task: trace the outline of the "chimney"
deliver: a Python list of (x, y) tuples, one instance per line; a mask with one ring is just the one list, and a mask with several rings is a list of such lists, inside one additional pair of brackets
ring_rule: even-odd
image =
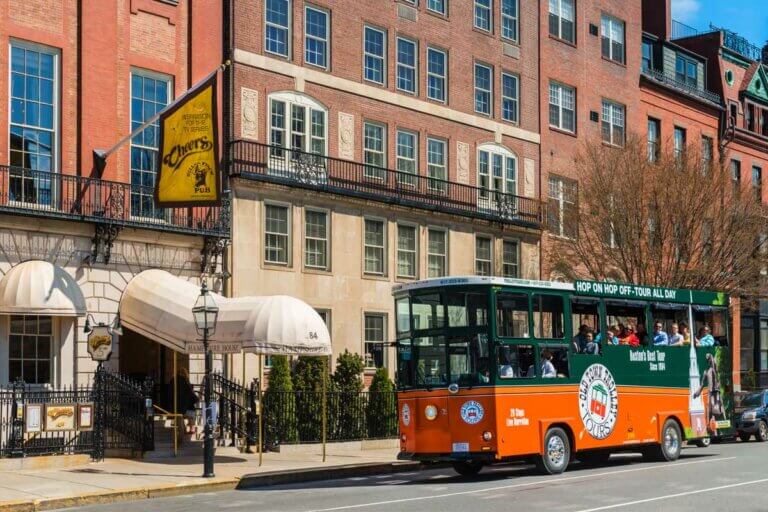
[(671, 0), (642, 0), (642, 30), (657, 36), (662, 40), (669, 40), (672, 34), (671, 25), (672, 25), (671, 6)]

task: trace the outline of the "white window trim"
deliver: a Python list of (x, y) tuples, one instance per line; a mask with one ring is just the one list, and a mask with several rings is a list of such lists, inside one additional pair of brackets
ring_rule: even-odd
[[(480, 261), (490, 261), (490, 271), (489, 276), (493, 276), (495, 273), (494, 259), (495, 253), (495, 240), (493, 236), (488, 234), (482, 233), (476, 233), (474, 238), (475, 238), (473, 246), (473, 260), (474, 266), (473, 271), (473, 275), (479, 275), (477, 272), (478, 267), (477, 264)], [(477, 257), (477, 243), (478, 239), (485, 239), (490, 241), (490, 260), (479, 260)]]
[[(518, 178), (519, 172), (519, 160), (516, 154), (506, 147), (496, 143), (482, 143), (477, 148), (477, 183), (478, 188), (482, 188), (480, 185), (480, 153), (484, 152), (489, 154), (488, 171), (488, 192), (500, 192), (508, 194), (517, 195)], [(494, 187), (493, 158), (494, 153), (502, 156), (502, 174), (503, 190), (499, 190)], [(509, 191), (507, 185), (508, 180), (506, 175), (507, 167), (507, 159), (511, 159), (515, 161), (515, 191)]]
[[(448, 165), (449, 159), (448, 140), (444, 138), (435, 136), (428, 135), (426, 139), (426, 151), (425, 151), (427, 159), (427, 177), (430, 178), (448, 181), (449, 177), (449, 169)], [(443, 163), (442, 167), (444, 176), (439, 178), (431, 175), (431, 165), (429, 158), (429, 145), (430, 141), (433, 141), (441, 143), (443, 147)], [(439, 190), (447, 185), (443, 184), (438, 187), (431, 186), (433, 182), (429, 181), (427, 182), (428, 187), (433, 190)], [(441, 190), (442, 192), (446, 192), (445, 190)]]
[[(387, 86), (388, 70), (388, 33), (386, 30), (378, 28), (372, 25), (366, 24), (363, 25), (362, 50), (362, 75), (363, 81), (385, 87)], [(367, 30), (370, 30), (378, 32), (383, 35), (383, 55), (380, 57), (371, 53), (370, 55), (376, 58), (381, 58), (382, 62), (382, 81), (380, 82), (366, 78), (366, 56), (369, 55), (366, 51), (365, 44), (366, 41), (365, 34)]]
[(370, 341), (370, 343), (382, 344), (383, 358), (382, 367), (387, 369), (389, 356), (387, 346), (387, 340), (389, 329), (389, 315), (387, 312), (373, 311), (367, 310), (369, 311), (363, 311), (362, 320), (362, 332), (361, 339), (363, 344), (362, 349), (365, 370), (377, 370), (376, 366), (367, 366), (366, 356), (367, 352), (366, 347), (369, 342), (366, 336), (366, 329), (365, 320), (367, 316), (375, 317), (379, 317), (383, 319), (382, 324), (383, 331), (382, 334), (383, 341)]
[[(286, 267), (288, 268), (292, 266), (293, 254), (293, 205), (289, 203), (269, 200), (263, 202), (262, 213), (263, 218), (261, 223), (262, 229), (262, 236), (261, 240), (262, 246), (262, 260), (265, 265), (279, 267)], [(286, 250), (287, 262), (275, 262), (267, 260), (266, 249), (267, 223), (267, 206), (287, 208), (287, 246)]]
[[(329, 70), (331, 67), (331, 36), (332, 32), (331, 21), (331, 14), (329, 10), (324, 8), (309, 4), (306, 4), (304, 14), (304, 63), (308, 65), (321, 69)], [(306, 26), (307, 11), (311, 10), (322, 13), (326, 16), (326, 40), (308, 34)], [(309, 62), (306, 57), (307, 48), (306, 41), (309, 38), (325, 42), (325, 65), (320, 65)]]
[[(549, 194), (549, 180), (552, 179), (556, 180), (558, 185), (557, 197), (552, 197), (558, 201), (559, 211), (559, 217), (558, 221), (559, 225), (559, 231), (555, 232), (549, 231), (557, 237), (569, 240), (573, 240), (573, 237), (567, 236), (565, 228), (565, 219), (566, 221), (565, 208), (565, 204), (575, 204), (578, 206), (577, 202), (565, 202), (565, 192), (566, 181), (576, 182), (575, 181), (565, 177), (557, 175), (550, 175), (548, 178), (547, 200), (551, 197)], [(577, 190), (577, 200), (578, 201), (578, 188)], [(578, 187), (578, 181), (575, 185)]]
[(516, 244), (516, 258), (517, 276), (509, 276), (511, 277), (520, 278), (521, 274), (520, 269), (521, 264), (520, 260), (521, 252), (521, 242), (519, 238), (512, 238), (506, 237), (502, 238), (501, 265), (501, 275), (504, 276), (504, 267), (506, 264), (504, 260), (504, 243), (512, 243)]
[[(425, 75), (426, 77), (425, 87), (427, 98), (430, 100), (438, 102), (442, 104), (447, 104), (448, 100), (448, 86), (449, 82), (448, 77), (449, 55), (447, 50), (434, 46), (427, 46), (426, 57), (426, 65), (425, 63), (426, 71)], [(444, 75), (440, 75), (429, 71), (429, 56), (430, 52), (434, 52), (442, 54), (444, 63)], [(444, 98), (441, 99), (433, 97), (430, 93), (429, 82), (429, 78), (433, 76), (443, 80), (443, 94)]]
[[(332, 212), (328, 209), (309, 206), (304, 208), (304, 217), (303, 228), (304, 242), (302, 249), (304, 264), (305, 269), (316, 271), (323, 271), (330, 272), (332, 267), (331, 259), (332, 223)], [(307, 219), (307, 212), (320, 213), (325, 214), (326, 218), (325, 256), (326, 265), (324, 267), (311, 265), (307, 264), (307, 257), (306, 242), (309, 238), (306, 231)], [(313, 240), (320, 240), (322, 239), (312, 237)]]
[[(512, 0), (515, 4), (515, 8), (516, 16), (511, 16), (504, 13), (503, 4), (505, 0), (499, 0), (500, 15), (501, 23), (501, 35), (502, 39), (516, 43), (518, 43), (520, 38), (520, 24), (519, 20), (520, 16), (520, 9), (519, 0)], [(504, 21), (506, 18), (515, 20), (515, 38), (510, 38), (504, 35)]]
[[(419, 133), (416, 131), (403, 128), (397, 128), (395, 136), (395, 151), (396, 163), (395, 168), (398, 172), (397, 177), (400, 182), (414, 186), (417, 185), (419, 172), (419, 158), (420, 154), (419, 149)], [(400, 156), (399, 151), (400, 146), (399, 139), (399, 135), (402, 133), (413, 137), (413, 148), (414, 154), (412, 159)], [(413, 162), (414, 172), (410, 173), (400, 170), (399, 165), (401, 159)], [(409, 176), (405, 176), (399, 173), (409, 174)]]
[[(607, 122), (610, 130), (610, 140), (603, 139), (603, 142), (615, 146), (620, 147), (624, 146), (626, 138), (626, 127), (627, 123), (626, 114), (626, 108), (623, 104), (607, 99), (603, 98), (601, 104), (601, 132), (602, 130), (602, 125), (606, 122), (603, 116), (603, 108), (607, 105), (609, 106), (610, 118)], [(623, 125), (621, 125), (624, 135), (624, 140), (618, 141), (619, 142), (613, 140), (613, 130), (615, 126), (620, 126), (614, 124), (614, 108), (619, 108), (622, 114)]]
[[(363, 275), (369, 276), (386, 277), (388, 274), (388, 263), (389, 241), (388, 237), (389, 231), (388, 220), (384, 218), (371, 216), (365, 216), (361, 218), (363, 223), (362, 230), (362, 244), (363, 248), (362, 255), (362, 265)], [(383, 260), (382, 265), (382, 272), (372, 272), (366, 270), (366, 257), (365, 250), (367, 246), (365, 226), (366, 221), (373, 221), (383, 223), (383, 239), (382, 256)]]
[[(395, 84), (397, 90), (411, 95), (418, 96), (419, 92), (419, 45), (417, 40), (404, 36), (397, 36), (395, 43), (396, 63)], [(414, 63), (413, 67), (403, 64), (399, 60), (399, 43), (401, 40), (413, 45), (414, 51)], [(401, 66), (408, 69), (412, 69), (414, 78), (413, 83), (414, 90), (412, 91), (400, 87), (399, 80), (399, 71)]]
[(443, 12), (437, 10), (430, 7), (430, 2), (427, 0), (425, 3), (426, 7), (429, 12), (432, 12), (437, 14), (441, 16), (448, 16), (448, 4), (449, 0), (443, 0), (443, 5), (444, 7)]
[[(397, 232), (396, 233), (395, 256), (395, 262), (396, 266), (395, 273), (397, 279), (415, 280), (419, 279), (420, 271), (420, 242), (421, 234), (419, 225), (415, 223), (401, 221), (396, 223)], [(415, 246), (413, 251), (405, 251), (414, 254), (414, 275), (404, 275), (399, 273), (399, 254), (401, 250), (399, 244), (399, 232), (401, 227), (412, 228), (414, 231), (414, 240)]]
[[(449, 265), (450, 245), (450, 230), (444, 227), (429, 225), (427, 225), (426, 236), (426, 245), (425, 249), (426, 257), (426, 268), (425, 270), (427, 278), (429, 278), (429, 260), (430, 256), (439, 256), (444, 258), (444, 269), (445, 271), (443, 275), (438, 277), (444, 277), (450, 275)], [(429, 249), (429, 232), (438, 232), (443, 233), (445, 242), (445, 254), (431, 253)]]
[[(548, 14), (550, 13), (555, 14), (558, 18), (558, 33), (553, 35), (554, 37), (570, 43), (575, 44), (577, 35), (576, 33), (577, 29), (576, 18), (577, 18), (576, 5), (576, 0), (556, 0), (557, 4), (557, 12), (552, 12), (548, 7)], [(573, 40), (565, 39), (563, 36), (562, 20), (564, 19), (573, 23)], [(569, 2), (572, 4), (573, 14), (573, 19), (566, 18), (562, 15), (563, 11), (563, 2)]]
[[(554, 81), (550, 81), (550, 88), (548, 102), (549, 106), (555, 105), (559, 110), (559, 125), (553, 125), (550, 120), (549, 126), (569, 133), (576, 133), (577, 121), (577, 110), (578, 106), (577, 101), (577, 95), (576, 88), (560, 82)], [(564, 127), (563, 118), (564, 120), (563, 112), (567, 110), (563, 105), (563, 94), (566, 88), (573, 91), (573, 129), (571, 129)], [(551, 90), (551, 85), (554, 84), (559, 87), (558, 92), (557, 103), (552, 103)]]
[[(488, 0), (489, 4), (488, 7), (478, 5), (478, 0), (473, 0), (473, 8), (472, 12), (473, 22), (473, 28), (488, 33), (492, 34), (494, 26), (493, 5), (494, 0)], [(489, 28), (484, 28), (477, 25), (477, 18), (476, 11), (478, 7), (480, 7), (488, 12)]]
[[(62, 335), (63, 326), (62, 322), (72, 322), (73, 329), (77, 332), (77, 319), (46, 315), (24, 314), (16, 315), (3, 315), (0, 321), (0, 336), (7, 341), (0, 345), (0, 383), (10, 383), (10, 325), (12, 316), (50, 316), (52, 321), (51, 325), (50, 362), (49, 374), (50, 382), (39, 384), (28, 383), (27, 386), (32, 389), (49, 389), (70, 383), (62, 381), (64, 375), (60, 369), (62, 364), (68, 363), (62, 360), (62, 341), (65, 341)], [(72, 371), (73, 378), (76, 372)]]
[(267, 97), (267, 115), (265, 120), (267, 139), (267, 143), (271, 145), (272, 119), (272, 102), (273, 100), (282, 102), (286, 104), (285, 116), (284, 141), (283, 149), (291, 150), (292, 129), (291, 112), (291, 105), (295, 104), (309, 109), (305, 122), (307, 129), (305, 133), (305, 147), (301, 150), (310, 154), (311, 150), (311, 142), (312, 138), (311, 133), (311, 109), (325, 112), (324, 155), (328, 155), (329, 115), (328, 107), (314, 98), (305, 94), (293, 91), (279, 91), (271, 93)]
[[(382, 122), (367, 120), (363, 120), (362, 142), (363, 158), (362, 162), (364, 166), (372, 165), (365, 162), (365, 153), (368, 151), (365, 145), (365, 133), (366, 125), (372, 125), (381, 128), (382, 132), (382, 152), (383, 156), (382, 160), (381, 169), (388, 169), (388, 142), (387, 138), (388, 134), (388, 125)], [(364, 169), (364, 177), (367, 179), (386, 179), (386, 171), (380, 170), (376, 172), (384, 172), (385, 176), (369, 176)]]
[[(267, 35), (267, 25), (273, 25), (267, 22), (267, 1), (265, 0), (264, 3), (264, 9), (263, 13), (264, 17), (264, 23), (263, 27), (264, 35), (262, 40), (264, 52), (275, 57), (286, 60), (292, 60), (293, 40), (293, 0), (286, 0), (288, 5), (287, 9), (288, 13), (287, 28), (287, 34), (286, 51), (287, 55), (283, 55), (279, 53), (273, 52), (267, 49), (266, 37)], [(275, 25), (281, 28), (281, 26)]]
[[(602, 45), (602, 38), (607, 38), (609, 42), (608, 56), (602, 54), (602, 46), (601, 49), (601, 55), (608, 60), (622, 64), (624, 64), (626, 59), (626, 24), (621, 20), (607, 13), (601, 13), (601, 29), (600, 27), (601, 34), (601, 47)], [(622, 49), (622, 55), (617, 58), (613, 54), (613, 43), (616, 42), (612, 37), (612, 32), (613, 24), (620, 24), (623, 38), (624, 39), (620, 41)], [(603, 21), (608, 21), (608, 33), (607, 35), (603, 33)]]
[[(517, 73), (502, 71), (501, 76), (500, 95), (501, 93), (501, 119), (506, 122), (512, 123), (516, 125), (520, 124), (520, 78)], [(513, 97), (505, 96), (504, 91), (504, 77), (512, 77), (516, 83), (516, 90), (517, 96)], [(504, 100), (506, 99), (513, 100), (515, 105), (515, 120), (511, 120), (504, 117)]]
[[(492, 117), (494, 109), (494, 70), (493, 66), (481, 62), (475, 61), (473, 68), (473, 100), (475, 113), (487, 117)], [(489, 89), (480, 89), (477, 85), (477, 68), (480, 67), (486, 68), (489, 72)], [(477, 104), (476, 95), (478, 91), (487, 92), (489, 96), (489, 106), (488, 113), (477, 110)]]

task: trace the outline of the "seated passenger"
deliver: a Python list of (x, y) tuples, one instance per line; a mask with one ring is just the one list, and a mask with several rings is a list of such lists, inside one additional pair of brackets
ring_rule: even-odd
[(619, 343), (622, 345), (628, 345), (632, 347), (636, 347), (640, 346), (640, 340), (635, 333), (634, 328), (631, 324), (626, 326), (625, 331), (622, 335), (619, 336)]
[(669, 337), (666, 332), (663, 331), (661, 322), (655, 322), (654, 325), (653, 346), (669, 346)]
[(618, 345), (619, 341), (615, 334), (617, 331), (614, 327), (610, 327), (603, 333), (599, 333), (595, 339), (595, 343), (599, 345), (604, 345), (602, 344), (611, 345)]
[(499, 378), (515, 378), (514, 371), (512, 364), (512, 360), (510, 348), (509, 346), (503, 346), (500, 356)]
[(673, 323), (670, 330), (669, 337), (669, 346), (684, 346), (684, 339), (683, 335), (679, 331), (679, 327), (677, 323)]
[(587, 334), (592, 332), (590, 327), (586, 324), (582, 324), (579, 328), (578, 334), (573, 337), (571, 346), (574, 353), (585, 353), (587, 348)]
[(585, 346), (581, 353), (596, 355), (599, 353), (599, 344), (594, 341), (593, 334), (591, 330), (586, 333), (585, 340)]
[(647, 345), (649, 340), (648, 333), (644, 323), (640, 321), (637, 325), (635, 332), (640, 344)]
[(710, 330), (708, 326), (704, 325), (706, 326), (701, 327), (699, 331), (699, 335), (696, 341), (696, 346), (710, 347), (715, 345), (715, 341), (714, 337), (710, 334)]
[(681, 333), (683, 337), (683, 344), (687, 346), (691, 345), (691, 335), (690, 330), (686, 322), (682, 322), (681, 321), (680, 326)]
[(553, 354), (547, 350), (544, 350), (541, 355), (542, 361), (541, 373), (543, 378), (555, 378), (557, 375), (556, 370), (552, 362)]

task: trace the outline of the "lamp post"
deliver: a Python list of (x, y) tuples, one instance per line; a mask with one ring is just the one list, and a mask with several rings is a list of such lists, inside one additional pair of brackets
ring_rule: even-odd
[(214, 477), (214, 459), (213, 422), (211, 402), (212, 388), (211, 376), (212, 368), (212, 353), (209, 346), (209, 336), (213, 335), (215, 331), (219, 309), (208, 291), (207, 282), (203, 281), (200, 294), (192, 310), (197, 332), (202, 338), (205, 355), (205, 369), (204, 392), (205, 411), (204, 440), (204, 471), (202, 476), (207, 478)]

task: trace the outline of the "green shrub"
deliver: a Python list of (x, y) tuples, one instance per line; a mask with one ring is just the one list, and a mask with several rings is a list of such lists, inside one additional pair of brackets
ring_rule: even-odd
[(264, 434), (266, 446), (272, 446), (281, 443), (294, 443), (298, 441), (298, 436), (296, 424), (296, 407), (295, 398), (289, 363), (286, 356), (273, 356), (269, 378), (268, 387), (264, 395)]
[(397, 404), (394, 383), (390, 380), (387, 369), (379, 368), (376, 372), (370, 385), (368, 402), (366, 412), (366, 418), (369, 438), (383, 438), (397, 435)]
[(358, 354), (353, 354), (346, 351), (338, 356), (335, 370), (332, 379), (334, 386), (334, 394), (329, 408), (332, 409), (333, 429), (333, 439), (343, 440), (360, 439), (364, 437), (366, 432), (365, 417), (366, 402), (365, 397), (362, 393), (363, 383), (361, 376), (364, 369), (363, 358)]
[(295, 364), (293, 374), (293, 382), (296, 398), (296, 419), (299, 439), (303, 442), (316, 442), (322, 440), (322, 401), (323, 381), (325, 381), (326, 393), (330, 392), (330, 377), (327, 370), (327, 358), (321, 357), (301, 356)]

